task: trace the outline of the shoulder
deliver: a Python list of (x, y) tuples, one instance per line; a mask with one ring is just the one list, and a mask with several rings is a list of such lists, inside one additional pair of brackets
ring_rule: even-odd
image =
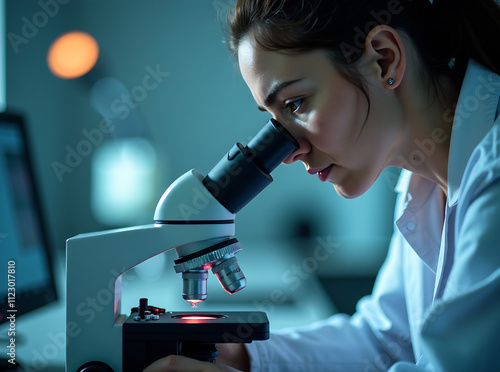
[(467, 164), (462, 180), (459, 202), (470, 202), (476, 198), (485, 191), (492, 185), (500, 181), (500, 121), (498, 118), (495, 123), (476, 147), (472, 153)]

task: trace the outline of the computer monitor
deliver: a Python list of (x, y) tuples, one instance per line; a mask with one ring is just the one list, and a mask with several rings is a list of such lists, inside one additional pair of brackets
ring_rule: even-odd
[(57, 299), (54, 278), (54, 273), (50, 256), (51, 252), (46, 229), (46, 220), (42, 212), (36, 182), (32, 160), (29, 153), (30, 147), (22, 115), (0, 113), (0, 253), (1, 261), (0, 274), (2, 278), (0, 282), (0, 324), (8, 321), (7, 317), (13, 313), (18, 317), (54, 301)]

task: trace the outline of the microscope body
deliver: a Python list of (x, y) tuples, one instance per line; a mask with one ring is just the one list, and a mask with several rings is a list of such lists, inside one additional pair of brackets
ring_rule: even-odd
[[(126, 272), (147, 259), (174, 248), (179, 258), (175, 262), (174, 270), (183, 275), (183, 298), (192, 303), (205, 301), (207, 270), (211, 269), (227, 292), (235, 293), (247, 284), (234, 256), (241, 248), (236, 239), (231, 238), (235, 232), (234, 218), (236, 213), (273, 181), (270, 174), (281, 162), (298, 148), (298, 143), (279, 123), (271, 119), (246, 147), (237, 143), (205, 177), (194, 169), (179, 177), (165, 192), (159, 202), (154, 215), (154, 224), (79, 235), (67, 240), (66, 267), (66, 329), (67, 335), (66, 372), (123, 372), (146, 367), (125, 365), (131, 354), (135, 349), (144, 356), (142, 363), (151, 362), (153, 357), (148, 348), (156, 346), (154, 340), (178, 345), (199, 341), (203, 343), (234, 342), (250, 342), (269, 338), (267, 317), (262, 312), (246, 312), (244, 316), (236, 314), (207, 314), (203, 320), (186, 317), (182, 314), (165, 313), (162, 320), (156, 323), (129, 317), (121, 312), (121, 277)], [(241, 326), (249, 324), (252, 332), (241, 331)], [(124, 349), (128, 355), (124, 359)], [(124, 324), (127, 331), (124, 336)]]

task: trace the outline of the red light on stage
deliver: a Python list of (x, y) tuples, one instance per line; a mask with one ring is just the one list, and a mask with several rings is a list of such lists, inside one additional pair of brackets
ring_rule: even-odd
[(171, 317), (184, 321), (185, 323), (192, 324), (196, 324), (203, 323), (207, 321), (211, 321), (220, 319), (227, 318), (227, 316), (222, 314), (202, 313), (197, 314), (195, 313), (187, 313), (183, 314), (179, 314)]
[(209, 316), (203, 315), (205, 316), (191, 315), (186, 315), (181, 317), (180, 318), (180, 319), (185, 320), (212, 320), (220, 318), (220, 316)]

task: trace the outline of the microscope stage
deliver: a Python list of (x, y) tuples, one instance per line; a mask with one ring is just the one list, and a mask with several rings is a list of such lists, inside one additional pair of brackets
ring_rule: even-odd
[(242, 311), (222, 312), (206, 312), (192, 311), (190, 312), (166, 312), (160, 315), (158, 320), (152, 320), (140, 319), (137, 312), (131, 314), (123, 325), (123, 334), (124, 340), (147, 341), (190, 341), (212, 343), (246, 343), (255, 340), (265, 340), (269, 338), (269, 323), (266, 313), (257, 311), (247, 312)]

